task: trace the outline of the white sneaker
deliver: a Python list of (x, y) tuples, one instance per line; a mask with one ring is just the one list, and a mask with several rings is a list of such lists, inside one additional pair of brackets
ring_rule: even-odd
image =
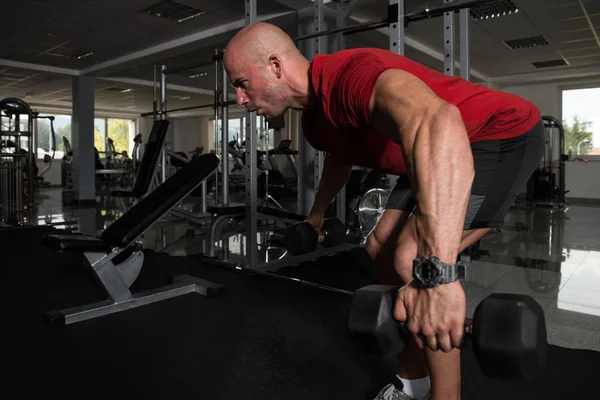
[[(416, 400), (406, 394), (404, 391), (397, 389), (393, 383), (390, 383), (383, 388), (377, 395), (374, 400)], [(430, 394), (428, 393), (426, 397), (422, 400), (430, 400)]]

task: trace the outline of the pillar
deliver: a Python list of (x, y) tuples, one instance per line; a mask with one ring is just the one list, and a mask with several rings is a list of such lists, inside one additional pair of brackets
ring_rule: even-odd
[(85, 76), (73, 77), (72, 86), (72, 96), (73, 102), (71, 127), (72, 131), (73, 165), (73, 174), (74, 196), (76, 201), (80, 204), (90, 203), (91, 204), (95, 203), (95, 163), (94, 140), (94, 109), (95, 105), (94, 78)]

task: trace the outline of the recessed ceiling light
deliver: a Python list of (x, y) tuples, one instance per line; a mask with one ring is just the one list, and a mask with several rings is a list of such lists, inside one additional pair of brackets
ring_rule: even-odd
[(168, 0), (165, 0), (150, 6), (142, 11), (155, 16), (176, 21), (178, 24), (205, 14), (205, 12), (191, 7)]
[(470, 14), (474, 19), (479, 20), (487, 19), (509, 15), (513, 13), (518, 13), (518, 8), (513, 1), (509, 0), (500, 0), (496, 1), (474, 6), (469, 9)]

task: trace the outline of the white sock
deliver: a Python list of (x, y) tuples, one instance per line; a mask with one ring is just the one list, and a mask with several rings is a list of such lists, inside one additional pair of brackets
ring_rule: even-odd
[(403, 386), (403, 390), (407, 395), (416, 400), (422, 400), (427, 399), (430, 391), (430, 377), (428, 376), (423, 378), (415, 379), (405, 379), (397, 375), (396, 377), (402, 382)]

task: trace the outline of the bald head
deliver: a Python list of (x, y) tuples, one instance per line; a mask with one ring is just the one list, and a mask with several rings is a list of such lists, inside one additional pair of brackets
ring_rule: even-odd
[(256, 111), (258, 115), (263, 115), (268, 118), (274, 118), (280, 115), (288, 108), (299, 109), (300, 100), (308, 97), (308, 80), (307, 73), (309, 66), (309, 62), (298, 49), (290, 36), (277, 26), (264, 22), (260, 22), (243, 27), (229, 42), (224, 52), (224, 65), (231, 82), (236, 89), (238, 106), (245, 105), (249, 111)]
[(233, 58), (240, 59), (260, 65), (267, 63), (270, 56), (276, 54), (285, 59), (295, 59), (303, 57), (288, 34), (275, 25), (263, 22), (248, 25), (241, 29), (231, 40), (228, 44), (225, 50), (225, 58), (229, 59)]

